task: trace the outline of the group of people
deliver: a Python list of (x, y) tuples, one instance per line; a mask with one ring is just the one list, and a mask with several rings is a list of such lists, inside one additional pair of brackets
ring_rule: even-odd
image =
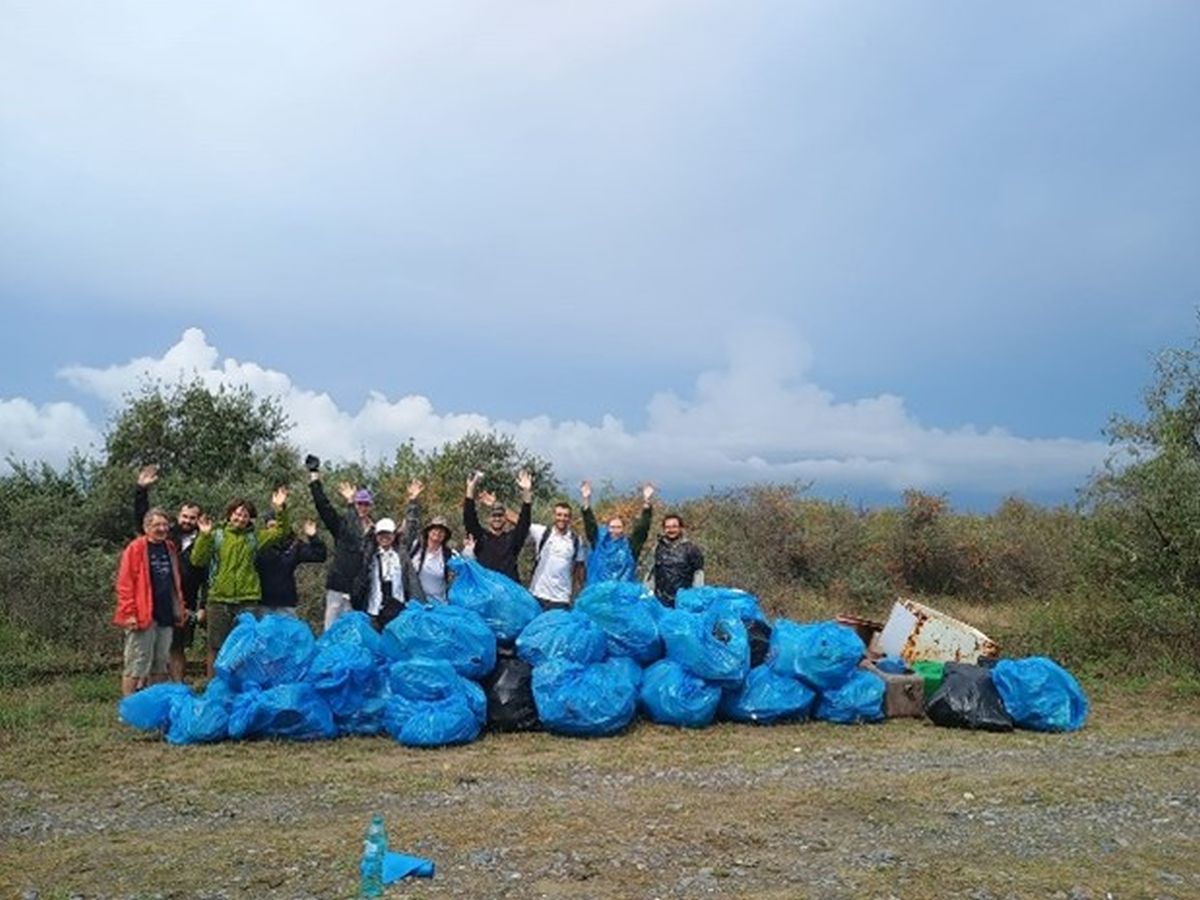
[[(453, 548), (451, 525), (439, 515), (422, 524), (420, 479), (408, 484), (406, 509), (400, 525), (388, 515), (376, 519), (372, 492), (345, 482), (337, 486), (341, 510), (330, 500), (320, 478), (320, 460), (311, 454), (305, 460), (314, 507), (332, 539), (332, 554), (319, 536), (317, 522), (308, 519), (295, 531), (288, 512), (289, 489), (279, 486), (270, 498), (273, 511), (259, 528), (255, 504), (242, 496), (229, 501), (218, 524), (194, 502), (182, 503), (173, 523), (165, 509), (151, 506), (149, 494), (158, 477), (157, 466), (144, 466), (138, 474), (133, 513), (139, 534), (122, 552), (116, 579), (117, 607), (113, 622), (125, 630), (122, 690), (127, 695), (151, 683), (183, 680), (186, 649), (191, 645), (198, 622), (207, 628), (207, 670), (211, 678), (214, 660), (240, 613), (296, 615), (298, 596), (295, 574), (299, 564), (329, 562), (325, 581), (324, 629), (349, 610), (363, 610), (379, 630), (400, 613), (407, 601), (446, 602), (453, 576), (450, 560), (459, 554), (521, 583), (518, 560), (525, 545), (531, 544), (535, 560), (526, 586), (544, 609), (568, 609), (584, 585), (608, 580), (635, 581), (651, 523), (653, 486), (642, 487), (642, 509), (631, 529), (620, 515), (600, 526), (591, 507), (591, 485), (585, 480), (580, 489), (584, 536), (575, 531), (571, 504), (556, 502), (550, 524), (532, 524), (533, 478), (527, 471), (517, 474), (520, 504), (515, 512), (481, 487), (481, 471), (467, 477), (461, 515), (465, 532), (461, 551)], [(646, 581), (661, 602), (671, 607), (680, 588), (704, 584), (704, 559), (701, 550), (685, 536), (683, 518), (673, 513), (664, 516)]]

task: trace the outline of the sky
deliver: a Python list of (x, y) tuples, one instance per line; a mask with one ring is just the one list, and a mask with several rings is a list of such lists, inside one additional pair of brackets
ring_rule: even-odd
[(1159, 2), (965, 4), (610, 0), (573, 3), (208, 2), (199, 4), (0, 2), (0, 458), (62, 463), (75, 448), (97, 453), (110, 417), (147, 375), (246, 384), (282, 399), (297, 445), (331, 459), (386, 458), (407, 438), (428, 449), (475, 429), (501, 429), (550, 459), (564, 480), (656, 481), (668, 496), (766, 481), (806, 481), (821, 495), (884, 503), (909, 487), (947, 494), (956, 504), (984, 508), (1013, 493), (1046, 503), (1069, 502), (1109, 451), (1102, 430), (1112, 412), (1137, 413), (1156, 350), (1191, 342), (1200, 298), (1200, 3)]

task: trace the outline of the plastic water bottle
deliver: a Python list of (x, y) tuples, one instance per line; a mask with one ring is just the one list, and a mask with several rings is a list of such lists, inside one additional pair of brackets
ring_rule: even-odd
[(377, 898), (383, 895), (383, 861), (388, 849), (388, 842), (383, 817), (377, 814), (372, 819), (365, 836), (362, 857), (360, 864), (360, 898)]

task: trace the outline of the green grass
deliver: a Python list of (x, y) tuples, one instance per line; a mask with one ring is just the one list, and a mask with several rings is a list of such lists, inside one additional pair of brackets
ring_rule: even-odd
[[(645, 896), (670, 893), (676, 881), (706, 867), (729, 895), (794, 896), (809, 894), (792, 880), (815, 874), (838, 878), (841, 887), (822, 895), (944, 895), (984, 886), (998, 894), (1049, 895), (1077, 884), (1138, 895), (1160, 870), (1189, 874), (1199, 842), (1152, 832), (1137, 818), (1081, 834), (1081, 849), (1043, 857), (1016, 854), (968, 815), (986, 806), (1007, 817), (1042, 809), (1052, 827), (1064, 830), (1105, 803), (1128, 804), (1195, 791), (1200, 751), (1194, 740), (1200, 702), (1178, 698), (1171, 683), (1098, 683), (1090, 725), (1077, 735), (988, 734), (942, 730), (913, 720), (854, 728), (815, 724), (757, 728), (724, 724), (693, 732), (642, 723), (616, 739), (574, 740), (538, 733), (491, 736), (461, 748), (410, 751), (383, 737), (310, 744), (270, 742), (177, 747), (120, 725), (115, 716), (116, 675), (110, 672), (0, 690), (0, 715), (20, 719), (0, 733), (0, 778), (9, 798), (0, 814), (0, 829), (47, 818), (55, 826), (8, 839), (0, 895), (18, 895), (33, 885), (43, 895), (188, 895), (220, 887), (230, 894), (346, 896), (353, 892), (355, 855), (370, 812), (385, 811), (396, 846), (438, 859), (439, 878), (398, 888), (395, 896), (498, 895), (506, 870), (543, 872), (570, 847), (564, 874), (543, 877), (514, 895)], [(865, 865), (857, 853), (873, 846), (892, 847), (899, 864)], [(637, 869), (646, 839), (667, 852), (667, 862)], [(1097, 865), (1093, 844), (1119, 835), (1130, 839)], [(497, 869), (472, 863), (473, 852), (505, 850)], [(939, 849), (949, 834), (965, 839), (950, 858)], [(828, 760), (840, 760), (846, 776), (828, 770)]]

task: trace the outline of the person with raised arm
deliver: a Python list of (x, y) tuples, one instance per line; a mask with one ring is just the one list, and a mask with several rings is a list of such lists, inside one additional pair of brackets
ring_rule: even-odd
[(636, 581), (638, 561), (649, 533), (652, 515), (652, 499), (655, 489), (649, 482), (642, 486), (642, 509), (630, 535), (626, 535), (626, 523), (621, 516), (610, 517), (605, 526), (598, 526), (591, 504), (592, 490), (590, 482), (585, 480), (580, 486), (582, 514), (586, 536), (591, 549), (586, 562), (587, 585), (603, 581)]
[(373, 547), (373, 497), (368, 490), (355, 487), (345, 482), (339, 484), (338, 491), (346, 505), (341, 512), (335, 509), (325, 493), (320, 477), (320, 460), (310, 453), (304, 461), (309, 473), (309, 486), (316, 509), (323, 523), (333, 536), (334, 552), (327, 571), (324, 613), (324, 629), (328, 630), (339, 616), (353, 609), (351, 599), (356, 579), (361, 570), (365, 553)]
[(180, 560), (176, 546), (170, 538), (170, 522), (164, 510), (156, 508), (147, 511), (143, 518), (143, 534), (129, 542), (121, 555), (116, 580), (117, 605), (113, 622), (125, 630), (124, 659), (121, 686), (123, 695), (127, 696), (144, 687), (167, 679), (173, 631), (184, 623), (188, 615), (184, 602)]
[[(169, 526), (169, 538), (176, 548), (179, 559), (181, 582), (185, 606), (188, 612), (185, 623), (174, 628), (170, 650), (168, 668), (170, 680), (180, 682), (184, 680), (186, 668), (186, 651), (192, 644), (197, 623), (203, 619), (204, 591), (207, 581), (207, 571), (192, 565), (190, 559), (191, 548), (198, 534), (197, 524), (202, 511), (200, 505), (187, 499), (179, 507), (175, 522)], [(150, 491), (159, 478), (159, 468), (155, 463), (141, 467), (138, 473), (134, 498), (135, 533), (142, 534), (145, 517), (150, 508)]]
[(506, 508), (489, 493), (483, 493), (488, 502), (488, 525), (486, 529), (480, 524), (476, 508), (475, 493), (483, 473), (477, 471), (467, 478), (463, 510), (464, 529), (474, 540), (474, 554), (477, 561), (485, 567), (501, 573), (516, 581), (520, 581), (517, 563), (518, 556), (530, 531), (533, 478), (528, 471), (518, 473), (517, 482), (521, 495), (521, 506), (514, 528), (506, 530)]
[[(262, 589), (261, 609), (265, 612), (296, 616), (299, 601), (295, 574), (298, 566), (305, 563), (323, 563), (327, 557), (327, 548), (318, 535), (316, 522), (308, 518), (303, 524), (301, 530), (303, 539), (293, 532), (286, 533), (282, 540), (258, 551), (255, 562), (259, 573)], [(267, 522), (268, 529), (276, 523), (272, 519)]]
[(280, 485), (273, 493), (271, 502), (275, 511), (274, 526), (255, 530), (256, 509), (252, 502), (242, 497), (235, 498), (227, 505), (223, 524), (217, 525), (206, 515), (201, 516), (198, 523), (200, 534), (193, 545), (190, 557), (193, 565), (208, 568), (208, 589), (206, 611), (208, 639), (208, 673), (211, 678), (213, 661), (240, 614), (244, 612), (258, 613), (262, 594), (261, 581), (254, 561), (259, 551), (281, 541), (290, 528), (287, 506), (288, 487)]
[(445, 517), (435, 516), (421, 529), (421, 511), (419, 499), (425, 484), (417, 478), (408, 484), (408, 502), (401, 541), (401, 545), (409, 555), (426, 601), (446, 602), (453, 574), (447, 564), (456, 554), (448, 543), (453, 533)]

